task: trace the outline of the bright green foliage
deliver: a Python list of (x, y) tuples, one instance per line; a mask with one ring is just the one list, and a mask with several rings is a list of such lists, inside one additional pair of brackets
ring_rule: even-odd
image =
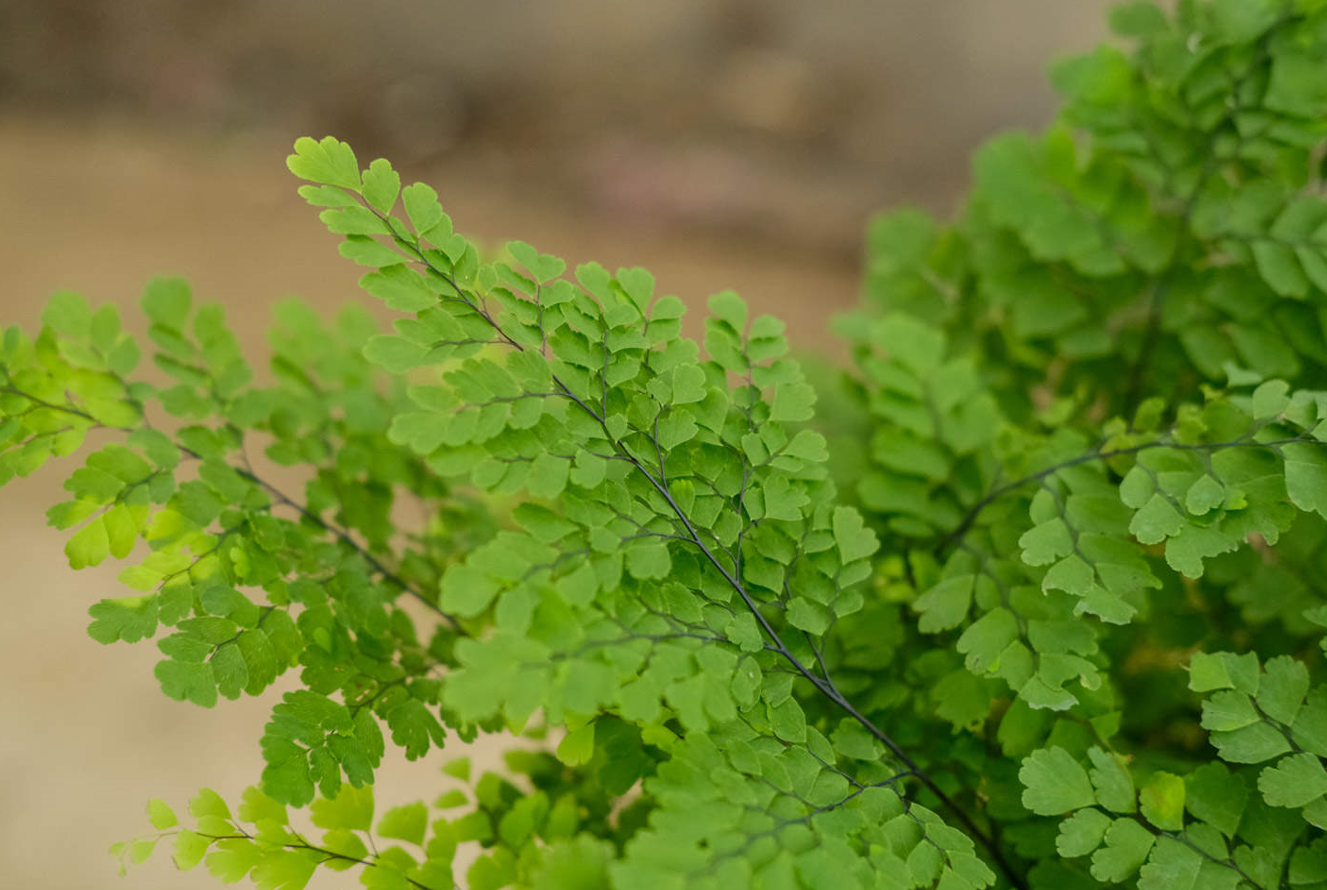
[[(711, 297), (702, 344), (681, 336), (683, 305), (642, 270), (567, 265), (519, 240), (488, 257), (455, 231), (435, 192), (332, 138), (299, 140), (287, 163), (371, 295), (397, 314), (388, 332), (353, 307), (329, 325), (295, 301), (277, 306), (269, 374), (252, 375), (216, 306), (197, 306), (182, 281), (153, 281), (142, 299), (157, 385), (134, 378), (141, 350), (111, 308), (56, 294), (34, 339), (11, 327), (0, 344), (0, 483), (75, 451), (101, 430), (47, 521), (68, 532), (71, 567), (125, 558), (128, 594), (93, 604), (89, 632), (99, 643), (157, 640), (162, 690), (200, 705), (263, 691), (296, 666), (300, 686), (280, 697), (260, 741), (266, 767), (236, 813), (210, 791), (191, 802), (187, 826), (160, 800), (147, 807), (154, 834), (114, 847), (137, 863), (172, 837), (176, 864), (266, 888), (301, 888), (316, 868), (355, 869), (368, 888), (758, 888), (1262, 890), (1327, 887), (1327, 350), (1327, 204), (1321, 199), (1327, 136), (1327, 5), (1317, 0), (1182, 0), (1171, 15), (1144, 1), (1120, 6), (1111, 21), (1130, 51), (1108, 46), (1055, 68), (1066, 106), (1045, 133), (1000, 135), (976, 155), (972, 200), (952, 225), (902, 210), (871, 227), (866, 306), (840, 325), (855, 359), (841, 386), (821, 386), (825, 417), (777, 322), (726, 291)], [(370, 786), (389, 742), (412, 758), (481, 732), (543, 740), (540, 750), (509, 749), (504, 772), (473, 776), (464, 758), (443, 768), (465, 787), (378, 813)], [(305, 470), (302, 493), (273, 485), (262, 461)], [(464, 876), (452, 868), (461, 844), (480, 848)]]
[[(621, 795), (643, 776), (653, 814), (608, 869), (619, 886), (750, 880), (758, 874), (872, 883), (885, 879), (987, 886), (994, 874), (974, 856), (973, 842), (900, 793), (913, 768), (904, 754), (893, 766), (872, 749), (863, 763), (837, 750), (793, 694), (791, 670), (841, 710), (852, 711), (826, 671), (822, 640), (838, 618), (860, 611), (865, 600), (852, 586), (867, 577), (877, 538), (854, 510), (834, 504), (823, 436), (787, 424), (810, 420), (814, 394), (786, 353), (781, 324), (765, 316), (749, 321), (744, 303), (729, 292), (712, 298), (704, 362), (695, 343), (680, 337), (681, 306), (674, 297), (656, 298), (648, 272), (581, 266), (569, 284), (562, 262), (515, 241), (506, 248), (516, 264), (479, 262), (473, 247), (433, 221), (444, 218), (430, 193), (416, 190), (401, 221), (364, 196), (396, 253), (377, 254), (364, 286), (395, 308), (415, 311), (391, 336), (369, 339), (364, 353), (390, 370), (431, 369), (407, 390), (413, 407), (393, 417), (388, 439), (420, 456), (435, 473), (498, 494), (526, 493), (506, 528), (442, 575), (440, 605), (463, 630), (441, 695), (446, 714), (460, 722), (523, 727), (538, 710), (545, 722), (570, 728), (556, 755), (566, 767), (599, 769), (601, 784)], [(466, 816), (465, 838), (504, 843), (469, 874), (472, 886), (503, 886), (520, 870), (521, 846), (547, 802), (480, 823)], [(265, 785), (291, 801), (335, 793), (338, 771), (297, 768), (290, 776), (270, 753)], [(345, 147), (300, 142), (290, 164), (298, 173)], [(324, 214), (363, 262), (371, 255), (338, 215)], [(868, 744), (881, 730), (859, 717)], [(885, 815), (904, 821), (894, 830), (875, 824)], [(824, 856), (829, 843), (852, 855)]]
[(1327, 754), (1327, 687), (1311, 683), (1310, 675), (1303, 663), (1287, 656), (1272, 658), (1260, 670), (1252, 654), (1243, 658), (1225, 652), (1203, 657), (1198, 671), (1191, 670), (1191, 688), (1212, 692), (1203, 703), (1202, 721), (1222, 759), (1235, 764), (1269, 764), (1255, 771), (1257, 787), (1267, 806), (1297, 809), (1308, 823), (1319, 828), (1327, 827), (1327, 770), (1322, 763)]
[[(1064, 818), (1054, 846), (1041, 828), (990, 798), (986, 808), (1022, 856), (1088, 857), (1087, 864), (1032, 868), (1033, 887), (1136, 882), (1139, 888), (1312, 885), (1325, 773), (1315, 735), (1327, 716), (1327, 693), (1319, 693), (1327, 522), (1327, 372), (1327, 206), (1319, 196), (1327, 125), (1327, 15), (1321, 3), (1266, 3), (1180, 2), (1173, 15), (1142, 1), (1117, 8), (1111, 24), (1133, 49), (1104, 48), (1058, 65), (1053, 76), (1067, 103), (1044, 135), (1008, 134), (992, 140), (975, 156), (973, 196), (958, 221), (946, 226), (912, 210), (884, 216), (870, 230), (866, 310), (840, 324), (856, 360), (832, 440), (843, 440), (835, 475), (883, 535), (875, 585), (882, 598), (906, 604), (919, 631), (958, 653), (944, 659), (905, 625), (889, 648), (949, 700), (981, 682), (957, 721), (933, 698), (933, 713), (1020, 760), (1021, 805), (1039, 816)], [(921, 765), (973, 778), (1007, 771), (1002, 758), (958, 747)], [(894, 729), (924, 698), (899, 690), (867, 714)], [(1216, 782), (1214, 754), (1239, 770)], [(954, 681), (955, 660), (972, 680)]]

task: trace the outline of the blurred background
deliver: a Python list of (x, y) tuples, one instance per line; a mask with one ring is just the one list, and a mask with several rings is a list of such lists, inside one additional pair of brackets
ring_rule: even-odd
[[(63, 287), (131, 308), (149, 276), (186, 275), (200, 299), (221, 301), (256, 357), (271, 302), (294, 293), (326, 309), (356, 298), (357, 269), (335, 255), (336, 241), (297, 196), (283, 160), (296, 136), (333, 134), (354, 144), (363, 165), (382, 154), (406, 177), (434, 184), (460, 229), (493, 247), (516, 237), (575, 262), (647, 266), (662, 289), (700, 307), (708, 293), (734, 287), (757, 309), (786, 318), (795, 347), (833, 352), (825, 322), (855, 300), (862, 227), (874, 211), (907, 203), (949, 214), (966, 188), (968, 152), (995, 129), (1044, 124), (1054, 103), (1042, 72), (1054, 55), (1088, 49), (1104, 37), (1107, 0), (659, 0), (649, 3), (614, 0), (47, 0), (0, 0), (0, 324), (35, 325), (48, 294)], [(248, 700), (205, 711), (163, 698), (150, 672), (157, 655), (151, 645), (102, 649), (84, 634), (87, 604), (116, 592), (114, 565), (73, 575), (63, 563), (63, 534), (42, 527), (41, 512), (60, 499), (64, 467), (13, 482), (0, 493), (0, 590), (8, 617), (0, 627), (0, 867), (6, 885), (33, 889), (215, 887), (205, 873), (176, 874), (166, 856), (119, 879), (104, 849), (148, 826), (142, 808), (149, 795), (180, 805), (203, 784), (234, 800), (261, 770), (257, 741), (270, 703)], [(439, 784), (436, 754), (424, 763), (389, 762), (378, 781), (379, 797), (388, 803), (432, 796)], [(322, 875), (315, 888), (354, 884), (350, 875)]]

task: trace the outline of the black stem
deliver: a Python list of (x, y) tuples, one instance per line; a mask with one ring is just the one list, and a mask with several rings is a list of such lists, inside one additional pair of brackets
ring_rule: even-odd
[[(231, 467), (237, 474), (262, 487), (281, 503), (294, 509), (303, 516), (353, 549), (379, 574), (386, 580), (396, 585), (440, 616), (460, 635), (470, 636), (455, 617), (443, 611), (441, 607), (389, 569), (371, 553), (357, 542), (345, 531), (327, 522), (248, 469), (240, 467)], [(0, 390), (17, 395), (45, 408), (62, 412), (90, 421), (94, 426), (128, 433), (134, 430), (130, 427), (109, 427), (85, 412), (73, 407), (54, 404), (9, 386)], [(201, 460), (203, 456), (176, 441), (175, 446), (191, 458)]]
[(1239, 447), (1262, 448), (1276, 448), (1283, 445), (1300, 442), (1325, 445), (1306, 435), (1301, 435), (1267, 442), (1245, 439), (1224, 442), (1187, 444), (1164, 440), (1157, 440), (1139, 445), (1105, 451), (1095, 451), (1084, 454), (994, 488), (969, 508), (959, 523), (935, 548), (936, 554), (941, 554), (962, 539), (971, 528), (982, 511), (992, 503), (1004, 495), (1025, 485), (1045, 478), (1065, 469), (1085, 463), (1138, 453), (1155, 448), (1165, 448), (1194, 451), (1215, 451)]
[[(685, 527), (689, 540), (720, 573), (731, 588), (737, 593), (773, 644), (774, 650), (821, 693), (858, 723), (892, 753), (922, 785), (939, 799), (942, 804), (986, 850), (1014, 888), (1026, 890), (1026, 883), (1004, 856), (998, 845), (978, 826), (969, 813), (943, 791), (937, 784), (894, 740), (859, 711), (847, 700), (828, 677), (820, 678), (792, 653), (741, 582), (722, 563), (705, 543), (687, 516), (664, 485), (642, 463), (615, 440), (607, 428), (605, 420), (555, 374), (550, 376), (554, 385), (602, 428), (614, 450), (635, 467), (665, 501)], [(464, 296), (464, 292), (454, 279), (433, 264), (418, 247), (407, 239), (396, 236), (388, 217), (369, 207), (391, 230), (397, 243), (412, 252), (421, 264), (438, 275), (460, 294), (465, 304), (487, 321), (506, 342), (520, 352), (525, 348), (504, 332), (484, 309)]]

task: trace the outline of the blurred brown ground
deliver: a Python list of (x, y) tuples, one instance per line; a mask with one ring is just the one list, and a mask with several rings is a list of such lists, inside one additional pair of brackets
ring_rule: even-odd
[[(795, 346), (834, 352), (824, 322), (855, 299), (860, 229), (873, 210), (909, 201), (946, 213), (964, 189), (967, 152), (994, 128), (1043, 123), (1052, 101), (1041, 71), (1053, 53), (1087, 48), (1103, 36), (1105, 0), (941, 0), (883, 3), (843, 0), (676, 0), (646, 4), (607, 0), (376, 0), (237, 0), (209, 4), (169, 0), (0, 0), (0, 324), (35, 325), (47, 295), (64, 286), (131, 309), (145, 280), (162, 272), (188, 276), (199, 299), (224, 302), (250, 353), (260, 357), (269, 304), (294, 293), (325, 309), (358, 298), (355, 269), (335, 255), (335, 243), (295, 194), (282, 160), (296, 135), (333, 133), (354, 143), (363, 162), (381, 153), (437, 188), (459, 228), (494, 246), (518, 237), (575, 261), (647, 266), (667, 291), (699, 307), (708, 293), (733, 286), (760, 310), (787, 318)], [(0, 634), (0, 886), (58, 890), (213, 887), (205, 873), (176, 874), (165, 856), (120, 880), (104, 849), (146, 827), (142, 804), (153, 795), (179, 805), (205, 784), (233, 799), (261, 770), (257, 741), (271, 701), (244, 700), (206, 711), (164, 699), (150, 673), (157, 654), (152, 646), (101, 648), (85, 635), (87, 604), (116, 592), (116, 565), (73, 575), (63, 562), (63, 535), (42, 526), (42, 511), (59, 500), (65, 462), (0, 492), (0, 591), (7, 616)], [(439, 784), (437, 752), (424, 763), (388, 762), (376, 787), (387, 804), (434, 795)], [(354, 876), (325, 874), (312, 887), (350, 886)]]

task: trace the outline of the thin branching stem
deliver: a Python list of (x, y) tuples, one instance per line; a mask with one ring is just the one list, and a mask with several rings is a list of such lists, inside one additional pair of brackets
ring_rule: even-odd
[(963, 539), (970, 530), (983, 510), (1003, 496), (1024, 486), (1044, 479), (1066, 469), (1086, 463), (1105, 460), (1158, 448), (1204, 452), (1211, 452), (1233, 448), (1275, 448), (1294, 443), (1323, 444), (1305, 434), (1298, 436), (1263, 442), (1251, 438), (1212, 443), (1179, 443), (1164, 439), (1116, 449), (1092, 451), (1058, 463), (992, 489), (968, 509), (958, 524), (935, 548), (936, 554), (942, 554)]
[[(774, 649), (795, 671), (887, 748), (927, 790), (934, 794), (944, 807), (988, 853), (1013, 887), (1024, 890), (1026, 884), (991, 837), (978, 826), (970, 814), (943, 790), (894, 740), (853, 705), (839, 690), (827, 673), (822, 677), (800, 660), (785, 643), (739, 578), (729, 570), (705, 542), (689, 517), (673, 497), (666, 484), (638, 459), (618, 443), (608, 430), (606, 418), (575, 393), (567, 383), (553, 373), (552, 380), (558, 391), (598, 424), (614, 449), (636, 469), (664, 500), (685, 528), (686, 538), (722, 576), (727, 584), (736, 592), (771, 642)], [(432, 263), (424, 253), (407, 239), (396, 236), (397, 244), (411, 251), (419, 262), (446, 281), (462, 298), (468, 306), (486, 320), (509, 345), (520, 351), (525, 349), (501, 329), (491, 315), (474, 300), (465, 298), (464, 291), (454, 279)], [(390, 228), (389, 218), (365, 203)], [(662, 452), (657, 456), (662, 470)], [(653, 443), (658, 448), (657, 433)]]

